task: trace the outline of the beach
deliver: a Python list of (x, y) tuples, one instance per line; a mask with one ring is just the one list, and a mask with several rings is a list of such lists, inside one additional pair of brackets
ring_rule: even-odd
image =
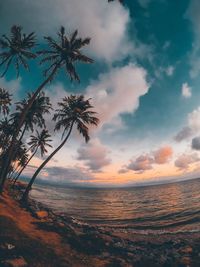
[(153, 234), (137, 234), (125, 229), (119, 229), (103, 226), (95, 226), (78, 220), (73, 217), (68, 217), (64, 214), (57, 215), (49, 208), (34, 200), (30, 200), (26, 206), (22, 206), (17, 199), (17, 192), (14, 198), (12, 193), (7, 186), (5, 191), (1, 197), (0, 208), (0, 260), (1, 266), (78, 266), (137, 266), (199, 266), (200, 258), (200, 235), (199, 231), (171, 234), (164, 233), (159, 235)]

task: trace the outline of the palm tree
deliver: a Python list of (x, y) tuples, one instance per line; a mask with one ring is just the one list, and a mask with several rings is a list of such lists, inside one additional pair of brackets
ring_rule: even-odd
[(29, 70), (29, 66), (28, 65), (27, 60), (36, 58), (37, 56), (36, 54), (31, 51), (35, 47), (36, 43), (36, 37), (34, 32), (33, 32), (29, 34), (22, 33), (22, 28), (23, 27), (15, 25), (11, 27), (11, 32), (10, 37), (6, 36), (7, 35), (2, 35), (2, 38), (0, 38), (0, 48), (4, 51), (0, 53), (0, 66), (5, 66), (5, 69), (1, 76), (3, 77), (5, 75), (9, 68), (12, 62), (14, 64), (16, 68), (17, 76), (19, 76), (19, 69), (21, 65), (27, 70)]
[(11, 104), (11, 94), (9, 94), (9, 92), (3, 88), (0, 88), (0, 113), (4, 113), (3, 114), (5, 118), (5, 115), (8, 115), (9, 111), (9, 107)]
[(35, 155), (39, 148), (42, 158), (44, 154), (48, 152), (47, 151), (46, 146), (51, 147), (53, 147), (48, 143), (52, 141), (53, 140), (49, 139), (51, 136), (48, 132), (48, 130), (44, 129), (43, 129), (40, 134), (37, 130), (36, 132), (36, 136), (32, 135), (31, 134), (31, 139), (29, 143), (31, 151), (33, 152), (31, 156), (26, 162), (21, 169), (17, 175), (14, 179), (14, 181), (13, 185), (15, 185), (16, 182), (20, 176), (23, 171), (29, 163), (31, 160)]
[(60, 31), (58, 33), (59, 42), (57, 42), (51, 37), (45, 37), (46, 40), (50, 49), (51, 50), (42, 50), (38, 52), (38, 54), (44, 56), (40, 63), (41, 64), (48, 62), (50, 65), (44, 72), (45, 77), (46, 76), (53, 71), (52, 70), (56, 69), (55, 74), (61, 67), (65, 67), (66, 72), (70, 77), (71, 81), (75, 80), (80, 81), (80, 79), (75, 69), (75, 68), (74, 64), (78, 61), (80, 61), (86, 63), (93, 63), (93, 60), (90, 58), (81, 53), (81, 48), (90, 43), (90, 38), (80, 39), (82, 38), (77, 38), (78, 32), (78, 30), (74, 31), (74, 33), (69, 37), (65, 35), (65, 28), (61, 27)]
[(26, 201), (29, 192), (37, 176), (44, 167), (50, 160), (64, 145), (67, 141), (70, 135), (74, 125), (75, 125), (80, 134), (84, 137), (85, 141), (88, 142), (90, 138), (89, 135), (89, 130), (88, 125), (98, 125), (99, 119), (95, 116), (96, 112), (92, 111), (93, 106), (90, 103), (90, 99), (85, 100), (83, 95), (78, 96), (72, 95), (64, 98), (63, 97), (63, 101), (58, 103), (60, 109), (56, 110), (53, 120), (56, 121), (55, 130), (56, 131), (63, 129), (62, 139), (63, 138), (65, 139), (61, 143), (47, 158), (39, 167), (34, 174), (31, 179), (22, 197), (22, 201)]
[[(19, 168), (24, 166), (28, 160), (28, 151), (25, 145), (21, 141), (19, 145), (18, 143), (18, 149), (13, 158), (12, 164), (9, 172), (9, 176), (11, 176), (11, 172), (13, 171), (14, 172)], [(17, 167), (15, 169), (14, 167), (17, 163)]]
[(10, 143), (10, 139), (12, 138), (12, 134), (15, 129), (15, 128), (13, 124), (9, 119), (5, 118), (4, 119), (0, 121), (0, 150), (4, 150), (8, 147)]
[[(44, 75), (47, 75), (46, 79), (41, 83), (34, 93), (31, 98), (28, 102), (18, 122), (18, 126), (13, 136), (8, 153), (8, 156), (4, 165), (3, 169), (0, 173), (0, 191), (2, 191), (4, 182), (7, 176), (9, 166), (12, 160), (12, 156), (15, 143), (20, 130), (24, 122), (27, 113), (34, 101), (37, 96), (41, 91), (54, 77), (60, 68), (64, 67), (72, 80), (78, 80), (79, 82), (79, 77), (75, 69), (74, 63), (78, 62), (91, 63), (94, 61), (81, 53), (81, 49), (86, 45), (90, 44), (90, 38), (77, 38), (78, 33), (77, 29), (69, 38), (65, 33), (64, 27), (62, 27), (58, 33), (58, 42), (51, 37), (45, 37), (50, 48), (50, 50), (43, 49), (37, 53), (43, 57), (40, 63), (50, 63), (49, 67), (44, 71)], [(9, 44), (2, 42), (3, 38), (0, 43), (2, 48), (7, 48)], [(32, 39), (32, 44), (31, 49), (33, 46), (34, 42)], [(19, 50), (20, 55), (20, 49), (16, 50), (14, 47), (15, 52)], [(7, 63), (8, 68), (10, 64), (9, 60), (9, 64)], [(30, 35), (27, 36), (34, 36), (34, 34)], [(13, 39), (15, 39), (16, 36), (14, 35)], [(17, 56), (18, 54), (14, 55)]]
[[(25, 131), (29, 130), (33, 132), (34, 130), (34, 126), (37, 126), (41, 128), (46, 126), (45, 123), (44, 114), (50, 114), (49, 110), (52, 109), (49, 97), (45, 96), (44, 92), (41, 92), (36, 98), (33, 103), (31, 107), (28, 111), (24, 121), (24, 128), (20, 137), (19, 141), (21, 141), (24, 135)], [(33, 95), (29, 93), (27, 99), (23, 99), (22, 101), (18, 102), (16, 108), (16, 112), (11, 115), (12, 119), (13, 119), (14, 123), (18, 124), (18, 122), (20, 119), (21, 115), (24, 111), (29, 100), (32, 96)]]

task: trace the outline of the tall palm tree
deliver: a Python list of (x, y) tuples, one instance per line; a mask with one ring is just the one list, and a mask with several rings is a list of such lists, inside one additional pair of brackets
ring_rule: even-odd
[[(39, 128), (45, 127), (45, 121), (44, 116), (45, 114), (49, 114), (51, 112), (48, 110), (52, 109), (49, 97), (45, 96), (44, 92), (41, 92), (36, 98), (33, 103), (31, 107), (28, 111), (24, 121), (24, 128), (20, 137), (19, 141), (21, 141), (24, 135), (25, 131), (29, 130), (33, 132), (34, 130), (34, 126), (36, 126), (41, 127)], [(27, 99), (23, 99), (22, 101), (18, 102), (16, 108), (16, 112), (11, 115), (12, 119), (13, 119), (14, 123), (18, 124), (18, 122), (20, 119), (21, 115), (24, 111), (29, 100), (32, 96), (33, 95), (29, 93)]]
[(9, 92), (3, 88), (0, 88), (0, 113), (4, 113), (3, 114), (5, 118), (5, 115), (8, 115), (9, 111), (9, 107), (11, 104), (11, 94), (9, 94)]
[(53, 140), (49, 139), (51, 136), (48, 132), (48, 130), (44, 129), (43, 129), (40, 134), (37, 130), (36, 132), (36, 136), (32, 135), (31, 134), (31, 139), (28, 145), (30, 145), (30, 148), (33, 153), (23, 166), (17, 175), (14, 179), (14, 181), (13, 185), (14, 185), (20, 176), (23, 171), (29, 163), (31, 160), (35, 155), (37, 152), (39, 148), (42, 158), (44, 154), (48, 152), (47, 151), (46, 146), (51, 147), (53, 147), (48, 143), (52, 141)]
[(7, 149), (10, 143), (11, 137), (12, 139), (12, 134), (15, 129), (14, 125), (13, 124), (9, 119), (5, 118), (4, 119), (0, 121), (0, 152), (3, 152), (1, 151)]
[(74, 32), (69, 38), (65, 33), (65, 28), (61, 26), (60, 32), (59, 30), (58, 35), (59, 41), (57, 42), (51, 37), (45, 37), (45, 38), (50, 48), (50, 50), (42, 50), (38, 52), (38, 54), (43, 56), (43, 58), (40, 62), (40, 64), (43, 64), (47, 62), (51, 64), (50, 65), (44, 72), (45, 77), (46, 76), (50, 73), (56, 68), (55, 74), (61, 67), (65, 67), (66, 72), (70, 77), (71, 81), (74, 80), (80, 81), (80, 79), (75, 69), (75, 68), (74, 64), (78, 61), (80, 61), (86, 63), (93, 63), (92, 59), (82, 54), (81, 50), (84, 46), (89, 44), (90, 42), (90, 38), (80, 39), (82, 38), (77, 38), (78, 32), (78, 30), (74, 31)]
[[(65, 33), (64, 27), (62, 27), (58, 33), (58, 40), (54, 40), (52, 37), (45, 37), (46, 40), (50, 49), (44, 49), (38, 52), (39, 55), (43, 56), (43, 57), (40, 63), (50, 63), (49, 67), (44, 71), (44, 75), (47, 75), (46, 79), (41, 83), (34, 93), (31, 98), (28, 102), (24, 111), (21, 115), (17, 128), (13, 136), (8, 153), (8, 156), (4, 165), (3, 169), (0, 173), (0, 191), (2, 191), (4, 182), (7, 176), (9, 166), (12, 160), (12, 156), (15, 143), (20, 130), (24, 122), (27, 113), (34, 101), (37, 96), (41, 91), (54, 77), (59, 70), (64, 67), (72, 80), (80, 80), (75, 68), (74, 64), (78, 62), (91, 63), (94, 61), (92, 59), (82, 54), (81, 49), (86, 45), (90, 44), (90, 38), (77, 38), (78, 33), (77, 29), (69, 38)], [(7, 48), (8, 44), (4, 43), (3, 38), (0, 43), (2, 48)], [(10, 64), (10, 60), (6, 67), (7, 69)], [(33, 47), (34, 42), (33, 40), (31, 48)], [(16, 39), (16, 36), (14, 35), (13, 39)], [(27, 36), (34, 36), (34, 34), (30, 35)], [(19, 52), (14, 48), (15, 51)], [(4, 65), (4, 60), (2, 62)], [(15, 54), (16, 57), (18, 54)], [(2, 65), (0, 62), (0, 66)]]
[(22, 33), (22, 27), (20, 26), (15, 25), (11, 27), (11, 32), (10, 37), (3, 35), (0, 39), (0, 48), (4, 51), (0, 53), (0, 66), (5, 66), (5, 68), (1, 76), (3, 77), (5, 75), (9, 68), (12, 62), (14, 64), (16, 68), (17, 76), (19, 76), (19, 71), (21, 64), (26, 70), (30, 70), (28, 65), (27, 60), (36, 58), (38, 56), (31, 50), (35, 47), (36, 43), (36, 37), (34, 32), (33, 32), (29, 34)]
[(45, 161), (41, 164), (32, 177), (22, 197), (22, 201), (26, 201), (29, 192), (37, 176), (44, 167), (51, 159), (64, 145), (67, 141), (70, 135), (74, 125), (80, 133), (84, 138), (87, 143), (90, 139), (89, 134), (89, 130), (88, 125), (98, 125), (99, 120), (96, 116), (96, 112), (92, 111), (93, 106), (90, 103), (90, 99), (85, 100), (83, 95), (78, 96), (72, 95), (67, 97), (63, 98), (63, 101), (58, 103), (59, 108), (56, 112), (53, 119), (56, 123), (55, 127), (55, 131), (58, 131), (63, 128), (63, 132), (62, 136), (63, 140), (59, 146), (49, 155)]
[[(14, 157), (12, 163), (9, 174), (9, 176), (11, 176), (11, 172), (14, 171), (14, 172), (19, 168), (24, 166), (28, 160), (28, 151), (25, 145), (21, 141), (20, 144), (17, 145), (19, 146), (17, 151), (18, 152), (16, 152)], [(17, 165), (16, 169), (15, 166), (15, 165)]]

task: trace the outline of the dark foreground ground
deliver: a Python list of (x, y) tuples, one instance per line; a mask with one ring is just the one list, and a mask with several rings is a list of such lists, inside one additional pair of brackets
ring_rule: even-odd
[(64, 266), (77, 267), (81, 266), (96, 267), (104, 266), (107, 267), (129, 266), (142, 267), (172, 266), (176, 267), (189, 266), (200, 267), (200, 233), (171, 234), (153, 235), (136, 235), (124, 229), (118, 230), (105, 227), (95, 227), (79, 222), (72, 218), (68, 218), (63, 215), (55, 215), (52, 211), (38, 203), (30, 200), (28, 206), (21, 206), (17, 200), (17, 193), (7, 189), (0, 198), (0, 267), (9, 266), (21, 267), (26, 266), (35, 267), (60, 267)]

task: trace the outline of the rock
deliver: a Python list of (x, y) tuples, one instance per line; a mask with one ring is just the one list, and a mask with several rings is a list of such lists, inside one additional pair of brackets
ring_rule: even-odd
[(191, 254), (193, 251), (192, 247), (183, 247), (185, 248), (181, 249), (181, 253), (187, 254)]
[(38, 211), (37, 210), (36, 215), (38, 219), (43, 219), (48, 217), (48, 212), (46, 211)]
[(191, 261), (189, 257), (182, 257), (180, 261), (184, 266), (189, 267), (191, 263)]
[(103, 252), (101, 256), (103, 257), (101, 258), (107, 258), (111, 255), (107, 252)]
[(11, 267), (28, 267), (28, 265), (24, 258), (22, 257), (19, 258), (7, 260), (4, 262), (6, 264)]
[(120, 242), (118, 242), (114, 244), (114, 247), (119, 248), (123, 248), (125, 246)]

